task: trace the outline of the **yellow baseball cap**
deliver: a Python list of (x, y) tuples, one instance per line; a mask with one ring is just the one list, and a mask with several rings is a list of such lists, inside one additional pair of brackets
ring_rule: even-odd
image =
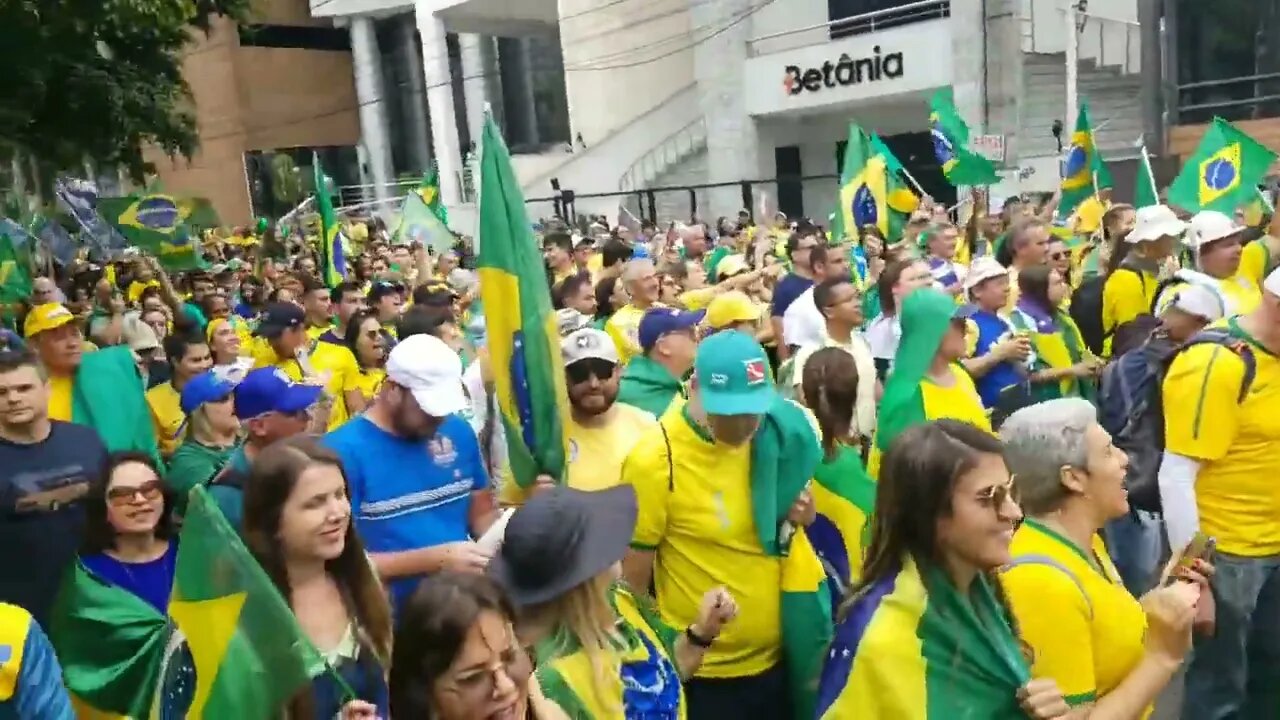
[(752, 322), (758, 320), (762, 313), (762, 307), (754, 302), (744, 293), (740, 291), (728, 291), (713, 298), (706, 309), (705, 324), (714, 329), (721, 329), (733, 323), (740, 322)]
[(59, 328), (74, 320), (75, 316), (60, 303), (47, 303), (34, 307), (27, 316), (24, 322), (24, 335), (28, 338), (34, 337), (38, 333)]

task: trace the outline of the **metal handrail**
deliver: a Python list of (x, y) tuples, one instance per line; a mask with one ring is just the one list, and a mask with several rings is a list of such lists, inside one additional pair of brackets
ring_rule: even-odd
[(1177, 85), (1179, 91), (1185, 90), (1247, 82), (1254, 82), (1277, 79), (1280, 79), (1280, 72), (1276, 72), (1231, 78), (1201, 81), (1185, 84)]
[(882, 9), (793, 29), (771, 33), (748, 40), (748, 55), (754, 56), (757, 43), (820, 29), (837, 30), (844, 30), (859, 24), (870, 24), (869, 30), (875, 31), (875, 20), (888, 17), (893, 19), (895, 25), (925, 14), (913, 12), (919, 10), (932, 10), (941, 11), (936, 15), (928, 18), (949, 16), (950, 8), (950, 0), (920, 0), (896, 7)]
[[(706, 137), (705, 118), (700, 116), (688, 124), (670, 134), (635, 161), (619, 179), (619, 189), (625, 192), (636, 189), (648, 180), (651, 170), (655, 174), (659, 173), (684, 157), (694, 152), (699, 144), (705, 143)], [(681, 144), (682, 138), (688, 142)]]

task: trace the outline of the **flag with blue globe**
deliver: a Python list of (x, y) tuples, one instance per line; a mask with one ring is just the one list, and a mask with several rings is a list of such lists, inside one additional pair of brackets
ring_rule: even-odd
[(1277, 158), (1276, 154), (1222, 118), (1215, 118), (1202, 139), (1196, 151), (1185, 163), (1182, 170), (1169, 187), (1168, 202), (1189, 212), (1196, 212), (1208, 209), (1230, 214), (1254, 201), (1258, 193), (1258, 187)]

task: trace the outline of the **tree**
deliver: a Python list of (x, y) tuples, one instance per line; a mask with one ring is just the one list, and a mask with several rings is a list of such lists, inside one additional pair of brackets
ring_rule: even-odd
[(152, 143), (172, 154), (192, 155), (197, 138), (190, 91), (181, 74), (181, 51), (195, 32), (207, 32), (219, 14), (237, 22), (247, 20), (252, 0), (2, 0), (0, 8), (0, 145), (34, 159), (43, 169), (57, 171), (83, 168), (85, 159), (124, 167), (139, 182), (149, 170), (140, 153), (144, 144)]

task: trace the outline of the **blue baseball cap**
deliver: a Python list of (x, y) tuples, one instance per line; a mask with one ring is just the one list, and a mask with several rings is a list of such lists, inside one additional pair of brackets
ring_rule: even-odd
[(206, 403), (220, 401), (231, 395), (244, 375), (234, 372), (235, 367), (211, 369), (192, 378), (183, 386), (180, 397), (180, 406), (183, 414), (189, 415)]
[(700, 343), (693, 363), (698, 391), (704, 410), (710, 415), (763, 415), (778, 397), (769, 369), (768, 359), (762, 346), (751, 335), (735, 330), (728, 330), (713, 334)]
[(322, 387), (293, 381), (278, 367), (252, 369), (234, 389), (235, 415), (242, 420), (254, 418), (273, 412), (288, 414), (301, 412), (316, 403), (323, 391)]
[(705, 318), (705, 310), (693, 311), (683, 311), (673, 308), (652, 308), (643, 315), (638, 327), (638, 340), (641, 347), (646, 352), (650, 350), (662, 336), (669, 333), (692, 328), (699, 324)]

